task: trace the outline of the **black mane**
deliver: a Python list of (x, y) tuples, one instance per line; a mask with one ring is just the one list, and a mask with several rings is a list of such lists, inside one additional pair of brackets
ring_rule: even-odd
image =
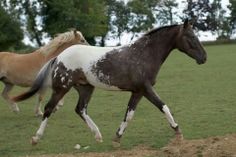
[(168, 25), (170, 26), (166, 26), (155, 28), (151, 30), (144, 34), (144, 36), (152, 35), (152, 34), (157, 32), (158, 31), (162, 30), (163, 29), (169, 29), (177, 26), (179, 25)]

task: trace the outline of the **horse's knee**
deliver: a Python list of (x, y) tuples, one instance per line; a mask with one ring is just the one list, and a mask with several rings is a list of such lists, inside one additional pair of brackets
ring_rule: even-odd
[(81, 107), (77, 107), (76, 106), (75, 111), (83, 120), (85, 120), (83, 115), (84, 113), (83, 109), (79, 108)]
[(49, 117), (53, 111), (54, 108), (53, 108), (49, 106), (49, 108), (46, 104), (46, 108), (45, 106), (44, 111), (43, 118)]

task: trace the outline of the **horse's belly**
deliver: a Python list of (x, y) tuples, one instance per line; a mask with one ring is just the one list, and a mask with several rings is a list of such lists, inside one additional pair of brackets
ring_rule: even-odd
[(85, 75), (88, 82), (95, 87), (101, 88), (102, 89), (116, 91), (120, 91), (121, 89), (116, 86), (113, 85), (109, 83), (109, 77), (106, 78), (106, 83), (101, 81), (100, 81), (98, 77), (96, 77), (96, 75), (91, 72), (86, 72)]

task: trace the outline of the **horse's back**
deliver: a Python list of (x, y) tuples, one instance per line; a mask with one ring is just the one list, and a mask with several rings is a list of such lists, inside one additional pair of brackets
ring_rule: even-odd
[(64, 65), (66, 67), (72, 70), (74, 70), (80, 68), (84, 70), (85, 71), (87, 71), (91, 64), (92, 63), (98, 60), (104, 56), (106, 54), (116, 48), (114, 47), (101, 47), (82, 45), (74, 45), (68, 48), (62, 53), (56, 58), (58, 58), (58, 62), (62, 62)]

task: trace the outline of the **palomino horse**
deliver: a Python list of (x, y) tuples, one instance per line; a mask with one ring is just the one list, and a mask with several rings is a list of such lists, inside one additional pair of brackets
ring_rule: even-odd
[[(61, 53), (65, 49), (72, 45), (86, 43), (86, 42), (81, 32), (77, 31), (70, 31), (59, 35), (46, 45), (37, 50), (32, 53), (26, 54), (19, 54), (7, 52), (0, 52), (0, 79), (5, 85), (4, 89), (2, 93), (3, 98), (7, 101), (10, 106), (15, 112), (19, 112), (19, 109), (16, 103), (10, 99), (8, 94), (12, 89), (14, 85), (25, 87), (31, 86), (37, 74), (42, 67), (47, 61)], [(42, 99), (43, 90), (39, 95), (38, 101), (35, 109), (36, 115), (43, 115), (40, 108), (40, 104)]]
[(154, 90), (153, 86), (155, 83), (156, 77), (161, 66), (172, 50), (176, 48), (191, 57), (195, 59), (198, 64), (202, 64), (206, 62), (207, 55), (198, 39), (194, 34), (191, 24), (186, 20), (183, 25), (173, 25), (155, 29), (147, 33), (135, 42), (129, 45), (117, 48), (105, 48), (82, 45), (74, 45), (67, 49), (54, 59), (47, 63), (41, 70), (31, 89), (27, 92), (14, 98), (15, 101), (20, 101), (26, 99), (36, 93), (43, 86), (47, 83), (51, 84), (53, 92), (49, 101), (45, 106), (45, 110), (41, 124), (36, 134), (32, 139), (32, 144), (36, 144), (43, 135), (48, 119), (59, 100), (73, 87), (78, 91), (79, 97), (78, 103), (75, 109), (76, 113), (82, 118), (95, 135), (96, 140), (102, 142), (102, 137), (100, 131), (96, 125), (87, 113), (88, 104), (95, 87), (97, 87), (108, 90), (130, 91), (132, 94), (128, 104), (124, 119), (117, 131), (113, 142), (120, 143), (120, 140), (129, 122), (132, 118), (137, 105), (140, 100), (143, 96), (146, 98), (163, 112), (171, 126), (175, 131), (176, 135), (178, 138), (182, 136), (181, 132), (170, 111), (166, 104), (159, 97)]

